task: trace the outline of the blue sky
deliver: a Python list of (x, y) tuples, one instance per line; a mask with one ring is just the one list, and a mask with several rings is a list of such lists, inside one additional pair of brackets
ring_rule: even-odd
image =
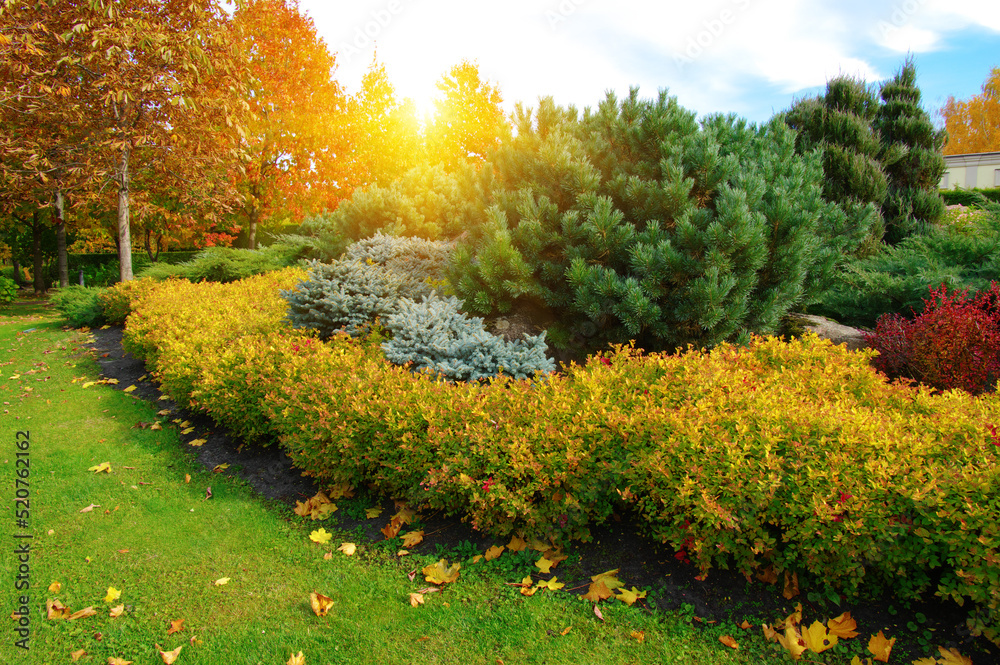
[(1000, 67), (1000, 3), (995, 0), (855, 0), (822, 2), (801, 0), (703, 0), (699, 2), (651, 2), (639, 0), (513, 0), (486, 3), (473, 0), (364, 0), (345, 4), (328, 0), (300, 0), (300, 8), (314, 20), (321, 36), (338, 59), (336, 77), (350, 93), (357, 90), (362, 75), (375, 57), (385, 66), (398, 94), (414, 99), (419, 109), (430, 110), (439, 78), (462, 59), (477, 61), (482, 75), (498, 84), (509, 108), (518, 100), (534, 106), (541, 95), (552, 96), (560, 105), (595, 106), (609, 89), (624, 95), (631, 86), (639, 86), (641, 95), (649, 98), (665, 87), (685, 107), (703, 114), (729, 111), (762, 122), (800, 98), (821, 92), (828, 79), (844, 72), (873, 83), (891, 76), (911, 53), (914, 58), (925, 107), (933, 115), (951, 95), (963, 100), (979, 92), (992, 67)]

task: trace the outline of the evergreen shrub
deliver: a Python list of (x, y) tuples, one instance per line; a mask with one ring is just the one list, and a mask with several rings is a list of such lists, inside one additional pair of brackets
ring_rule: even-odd
[(98, 298), (104, 318), (109, 325), (123, 325), (138, 301), (144, 296), (152, 291), (156, 282), (148, 278), (142, 278), (118, 283), (101, 291)]
[(50, 295), (50, 301), (63, 316), (69, 326), (75, 328), (100, 326), (105, 322), (105, 318), (99, 297), (104, 290), (100, 288), (74, 285), (57, 289)]
[(206, 281), (228, 283), (294, 265), (308, 249), (303, 243), (279, 243), (269, 247), (255, 250), (225, 247), (210, 247), (200, 251), (192, 260), (177, 264), (158, 262), (150, 265), (138, 273), (138, 277), (161, 280), (173, 277), (185, 279), (193, 282)]
[(481, 318), (471, 317), (459, 311), (460, 303), (455, 297), (442, 299), (433, 294), (416, 303), (407, 297), (400, 300), (394, 313), (386, 319), (385, 325), (393, 336), (381, 345), (388, 360), (399, 365), (408, 365), (411, 369), (439, 374), (453, 381), (475, 381), (501, 375), (524, 379), (556, 370), (554, 361), (546, 357), (545, 333), (522, 340), (508, 341), (486, 331)]
[(593, 347), (631, 340), (648, 350), (714, 345), (726, 340), (747, 342), (752, 333), (773, 332), (787, 311), (814, 302), (830, 280), (837, 265), (871, 235), (872, 216), (848, 216), (840, 206), (822, 200), (824, 178), (820, 153), (795, 154), (795, 133), (779, 119), (756, 126), (732, 117), (712, 116), (701, 122), (664, 94), (654, 100), (640, 100), (635, 90), (621, 102), (610, 95), (595, 112), (579, 116), (544, 99), (536, 112), (519, 110), (516, 138), (492, 157), (488, 215), (457, 252), (450, 278), (467, 311), (481, 316), (528, 306), (549, 310), (554, 321), (549, 338), (556, 346), (571, 347), (584, 327), (597, 330), (586, 342)]

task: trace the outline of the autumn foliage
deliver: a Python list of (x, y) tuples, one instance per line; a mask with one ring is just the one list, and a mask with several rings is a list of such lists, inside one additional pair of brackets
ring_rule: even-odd
[(1000, 519), (994, 498), (1000, 474), (997, 401), (889, 383), (868, 365), (868, 353), (852, 353), (811, 336), (790, 344), (758, 337), (747, 349), (723, 344), (709, 352), (692, 350), (678, 356), (646, 355), (626, 346), (537, 384), (502, 379), (487, 385), (451, 384), (386, 363), (376, 345), (339, 336), (326, 343), (279, 326), (284, 306), (276, 292), (302, 275), (292, 270), (225, 285), (166, 282), (138, 302), (127, 324), (126, 345), (142, 356), (175, 399), (192, 402), (240, 433), (279, 443), (296, 464), (323, 484), (372, 484), (415, 505), (465, 515), (475, 528), (501, 536), (519, 529), (549, 538), (585, 538), (614, 512), (635, 511), (655, 538), (685, 552), (704, 574), (716, 567), (735, 568), (750, 577), (768, 572), (798, 572), (802, 585), (854, 593), (864, 584), (889, 584), (905, 597), (930, 591), (980, 606), (972, 628), (996, 635), (1000, 620), (991, 600), (1000, 589), (989, 562), (998, 556), (988, 537)]
[(874, 333), (866, 335), (869, 344), (880, 353), (872, 362), (881, 371), (891, 378), (907, 377), (941, 390), (960, 389), (975, 394), (994, 389), (1000, 374), (1000, 284), (993, 282), (990, 289), (971, 296), (965, 291), (948, 291), (944, 285), (931, 289), (922, 312), (910, 320), (896, 314), (886, 314), (879, 319)]
[(994, 67), (983, 85), (981, 94), (973, 96), (967, 100), (956, 100), (953, 96), (949, 98), (940, 113), (945, 122), (945, 127), (948, 133), (948, 140), (943, 152), (948, 155), (988, 152), (1000, 150), (1000, 67)]

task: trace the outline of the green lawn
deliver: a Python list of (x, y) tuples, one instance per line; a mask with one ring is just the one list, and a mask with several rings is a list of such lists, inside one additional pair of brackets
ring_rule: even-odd
[[(563, 591), (541, 590), (531, 597), (522, 596), (501, 567), (463, 562), (461, 578), (412, 608), (408, 595), (428, 585), (419, 573), (412, 582), (406, 572), (433, 562), (429, 557), (401, 557), (375, 544), (362, 542), (351, 558), (336, 550), (346, 536), (335, 532), (332, 542), (320, 546), (308, 538), (317, 523), (300, 520), (286, 507), (263, 501), (236, 479), (214, 474), (194, 464), (183, 450), (176, 429), (153, 431), (132, 426), (155, 420), (158, 407), (103, 385), (82, 386), (97, 377), (96, 362), (83, 354), (85, 334), (63, 330), (57, 317), (37, 306), (0, 312), (0, 392), (3, 444), (0, 466), (8, 501), (14, 502), (18, 453), (30, 461), (28, 525), (19, 527), (12, 511), (7, 513), (2, 563), (6, 617), (18, 612), (18, 596), (30, 593), (28, 652), (16, 646), (18, 617), (14, 615), (0, 641), (0, 663), (72, 663), (72, 653), (84, 650), (79, 662), (104, 664), (112, 657), (140, 663), (163, 663), (158, 651), (182, 648), (177, 664), (282, 664), (301, 650), (307, 663), (737, 663), (759, 662), (775, 652), (755, 630), (735, 635), (742, 645), (736, 652), (718, 643), (721, 629), (696, 626), (686, 615), (665, 615), (615, 602), (602, 602), (603, 622), (595, 616), (592, 604)], [(46, 601), (57, 599), (73, 613), (91, 606), (97, 614), (73, 620), (46, 618)], [(15, 591), (20, 563), (13, 547), (30, 541), (28, 591)], [(334, 604), (327, 615), (319, 618), (309, 606), (313, 590), (330, 597)], [(18, 431), (31, 434), (28, 451), (17, 450)], [(110, 474), (87, 470), (110, 462)], [(170, 623), (182, 619), (181, 630), (168, 635)], [(110, 586), (121, 593), (116, 600), (106, 601)], [(112, 618), (108, 611), (122, 604), (122, 615)]]

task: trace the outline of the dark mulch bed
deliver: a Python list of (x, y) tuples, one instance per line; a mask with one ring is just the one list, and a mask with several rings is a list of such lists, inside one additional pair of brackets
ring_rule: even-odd
[[(1000, 664), (1000, 649), (983, 638), (972, 638), (965, 626), (967, 610), (932, 597), (923, 603), (907, 603), (883, 597), (846, 600), (838, 606), (813, 604), (803, 593), (790, 601), (781, 596), (781, 586), (747, 582), (741, 575), (714, 569), (705, 581), (696, 580), (697, 569), (674, 556), (672, 549), (643, 537), (635, 526), (624, 519), (594, 530), (593, 543), (575, 544), (566, 551), (577, 556), (559, 566), (559, 579), (580, 586), (589, 576), (618, 567), (620, 579), (630, 586), (652, 589), (646, 601), (646, 611), (668, 611), (687, 605), (702, 622), (729, 621), (738, 624), (745, 619), (756, 626), (785, 617), (801, 601), (807, 622), (849, 610), (857, 621), (861, 639), (880, 630), (897, 641), (890, 660), (905, 664), (916, 658), (939, 655), (920, 644), (912, 626), (918, 624), (920, 631), (933, 630), (933, 645), (957, 648), (979, 665)], [(193, 424), (199, 438), (208, 439), (200, 448), (189, 448), (199, 463), (210, 469), (223, 462), (230, 465), (226, 473), (239, 476), (263, 496), (290, 506), (315, 494), (319, 488), (292, 465), (288, 457), (275, 446), (265, 447), (244, 444), (201, 413), (184, 411), (169, 401), (161, 401), (157, 384), (148, 379), (138, 381), (148, 373), (142, 362), (123, 352), (121, 327), (93, 330), (94, 342), (90, 346), (105, 377), (118, 379), (117, 390), (136, 385), (131, 395), (171, 409)], [(426, 540), (412, 551), (434, 553), (439, 545), (449, 550), (473, 546), (481, 552), (497, 542), (477, 532), (457, 518), (432, 515), (422, 518)], [(343, 530), (361, 532), (374, 543), (385, 538), (379, 530), (386, 520), (357, 520), (343, 515), (341, 511), (333, 516)], [(393, 502), (382, 497), (386, 516), (393, 513)]]

